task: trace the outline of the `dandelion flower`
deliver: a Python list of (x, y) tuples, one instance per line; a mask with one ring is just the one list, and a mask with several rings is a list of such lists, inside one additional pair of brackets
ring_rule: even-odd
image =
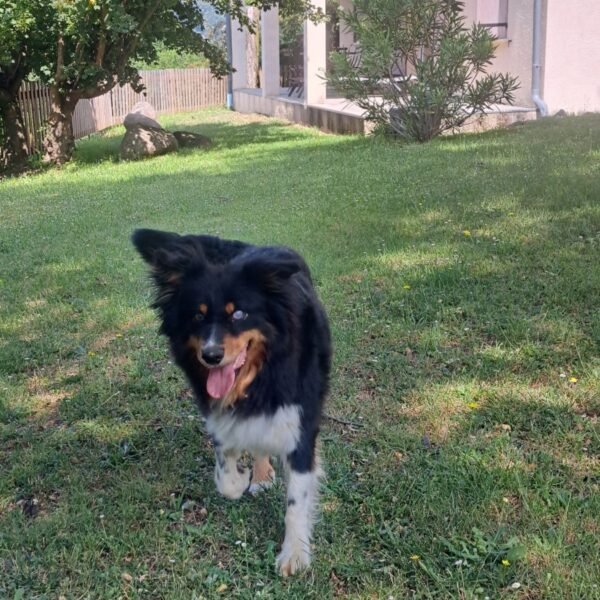
[(465, 230), (467, 229), (463, 230), (463, 235), (466, 237), (471, 237), (471, 233), (470, 230)]
[(403, 286), (403, 290), (404, 289), (408, 290), (412, 288), (411, 287), (409, 284), (404, 284)]
[(510, 566), (510, 561), (506, 559), (503, 559), (501, 562), (504, 567), (506, 567)]
[(420, 555), (414, 554), (410, 556), (410, 560), (415, 561), (419, 561), (421, 559)]
[(470, 402), (469, 404), (468, 402), (468, 407), (473, 410), (478, 408), (479, 407), (479, 403), (477, 402)]
[(570, 383), (575, 383), (579, 380), (575, 377), (570, 377), (569, 380)]

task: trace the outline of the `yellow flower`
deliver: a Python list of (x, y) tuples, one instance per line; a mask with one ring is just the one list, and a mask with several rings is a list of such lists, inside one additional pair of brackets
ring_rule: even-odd
[(468, 407), (473, 410), (478, 408), (479, 407), (479, 403), (477, 402), (470, 402), (469, 404), (468, 402)]
[(570, 383), (575, 383), (579, 380), (575, 377), (571, 377), (569, 380)]
[(411, 287), (409, 284), (404, 284), (403, 286), (403, 290), (404, 289), (408, 290), (412, 288)]
[(421, 559), (420, 555), (415, 554), (410, 556), (410, 560), (415, 561), (419, 561)]
[(510, 566), (510, 561), (506, 559), (503, 559), (501, 562), (504, 567), (506, 567)]
[(89, 351), (88, 354), (88, 356), (92, 357), (96, 355), (96, 353), (92, 351)]
[(463, 230), (463, 235), (466, 237), (471, 237), (471, 232), (468, 230)]

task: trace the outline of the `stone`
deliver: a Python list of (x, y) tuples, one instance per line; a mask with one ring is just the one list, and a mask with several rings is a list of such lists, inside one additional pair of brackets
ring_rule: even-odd
[(212, 140), (209, 138), (200, 134), (184, 131), (174, 131), (173, 134), (177, 140), (180, 148), (207, 148), (212, 146)]
[(142, 114), (147, 117), (156, 120), (157, 116), (156, 111), (152, 105), (148, 102), (144, 101), (140, 101), (133, 106), (129, 113), (135, 113)]
[(127, 129), (120, 146), (120, 155), (123, 160), (138, 160), (146, 157), (162, 155), (168, 153), (178, 150), (178, 142), (174, 135), (161, 128), (149, 127), (141, 125), (135, 125)]
[(137, 126), (141, 126), (146, 127), (160, 129), (162, 128), (160, 124), (155, 120), (140, 113), (128, 113), (124, 119), (123, 123), (126, 129)]
[(141, 125), (146, 127), (161, 128), (161, 126), (156, 119), (156, 111), (149, 102), (139, 102), (132, 107), (132, 108), (126, 116), (123, 123), (127, 129), (136, 125)]

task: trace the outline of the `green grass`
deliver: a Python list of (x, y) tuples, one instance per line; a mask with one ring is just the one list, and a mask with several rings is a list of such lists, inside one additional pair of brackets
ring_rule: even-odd
[[(121, 133), (118, 129), (79, 143), (74, 162), (65, 168), (0, 182), (0, 597), (5, 598), (404, 598), (600, 598), (600, 439), (597, 419), (600, 407), (600, 116), (546, 120), (499, 132), (442, 139), (427, 145), (402, 146), (386, 140), (330, 136), (267, 119), (212, 111), (166, 118), (167, 124), (213, 136), (215, 148), (127, 164), (115, 160)], [(127, 240), (132, 230), (140, 226), (216, 234), (261, 243), (288, 243), (306, 256), (331, 319), (336, 353), (328, 413), (358, 426), (325, 420), (321, 442), (327, 473), (315, 543), (314, 569), (300, 577), (282, 581), (275, 573), (274, 559), (283, 535), (284, 502), (281, 488), (233, 504), (218, 496), (212, 482), (213, 458), (182, 377), (170, 362), (164, 341), (157, 334), (144, 267)]]

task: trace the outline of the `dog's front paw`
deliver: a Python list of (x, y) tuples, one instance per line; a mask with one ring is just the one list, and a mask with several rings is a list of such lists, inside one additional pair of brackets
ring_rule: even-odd
[(276, 479), (275, 471), (271, 464), (268, 456), (264, 457), (256, 457), (254, 462), (251, 482), (248, 490), (250, 494), (255, 495), (272, 487)]
[(239, 499), (250, 486), (251, 472), (249, 468), (234, 468), (230, 470), (221, 469), (217, 464), (215, 471), (215, 481), (218, 492), (225, 497), (234, 500)]
[(292, 542), (284, 541), (282, 549), (277, 558), (277, 568), (282, 576), (287, 577), (307, 568), (310, 564), (311, 560), (310, 550), (307, 544), (302, 543), (299, 539)]

